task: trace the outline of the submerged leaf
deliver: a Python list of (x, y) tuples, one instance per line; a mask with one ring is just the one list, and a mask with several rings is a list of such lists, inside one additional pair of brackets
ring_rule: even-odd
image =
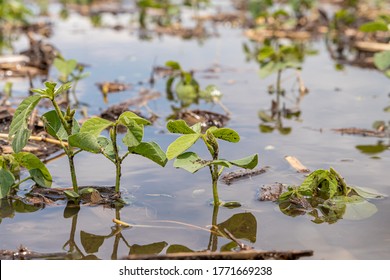
[(240, 239), (245, 239), (253, 243), (256, 242), (257, 230), (257, 223), (256, 219), (253, 214), (248, 212), (249, 213), (241, 213), (235, 214), (227, 220), (217, 225), (218, 229), (222, 231), (222, 232), (229, 231), (235, 238)]

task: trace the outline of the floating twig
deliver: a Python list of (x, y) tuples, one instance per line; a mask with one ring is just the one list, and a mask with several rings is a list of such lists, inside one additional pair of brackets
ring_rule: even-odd
[(267, 171), (267, 167), (262, 168), (253, 170), (246, 170), (248, 169), (243, 170), (239, 170), (231, 172), (228, 173), (221, 176), (221, 181), (228, 185), (232, 184), (234, 181), (243, 179), (258, 175), (265, 173)]
[(163, 255), (142, 254), (140, 255), (128, 255), (123, 259), (134, 260), (295, 260), (304, 257), (309, 257), (313, 255), (313, 250), (286, 251), (270, 251), (248, 250), (243, 250), (238, 252), (209, 252), (211, 251), (202, 252), (170, 253)]
[(286, 156), (285, 158), (290, 165), (300, 173), (307, 173), (311, 171), (306, 167), (296, 158), (292, 156)]

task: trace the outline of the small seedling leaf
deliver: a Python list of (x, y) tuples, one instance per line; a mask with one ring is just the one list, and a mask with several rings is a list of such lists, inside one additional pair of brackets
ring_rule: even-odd
[(93, 117), (84, 122), (80, 130), (80, 132), (84, 133), (88, 133), (94, 135), (92, 136), (98, 137), (101, 133), (104, 130), (113, 125), (113, 122), (110, 121), (99, 117)]
[(174, 70), (181, 70), (181, 67), (179, 63), (175, 61), (167, 61), (165, 64), (165, 66), (169, 67)]
[(198, 97), (196, 88), (194, 85), (190, 84), (186, 84), (182, 81), (180, 81), (176, 86), (175, 90), (177, 95), (177, 97), (183, 104), (184, 105), (190, 105), (190, 104), (195, 102), (197, 98)]
[(173, 133), (184, 134), (193, 134), (198, 133), (194, 130), (197, 129), (198, 131), (198, 129), (197, 125), (199, 124), (200, 126), (200, 123), (196, 124), (192, 127), (189, 127), (185, 121), (183, 120), (170, 120), (167, 124), (167, 128), (169, 132)]
[(390, 67), (390, 51), (384, 51), (382, 52), (376, 53), (374, 56), (374, 63), (377, 68), (382, 71), (388, 70)]
[(129, 254), (132, 255), (152, 254), (156, 254), (156, 255), (162, 252), (162, 250), (169, 244), (164, 241), (160, 242), (158, 242), (145, 245), (141, 245), (135, 244), (131, 246), (130, 245), (130, 250)]
[(149, 159), (163, 167), (165, 166), (167, 162), (167, 158), (165, 153), (164, 152), (158, 144), (154, 142), (143, 142), (133, 148), (129, 148), (129, 149), (132, 153), (140, 155)]
[(359, 29), (360, 31), (369, 33), (370, 32), (387, 31), (389, 31), (387, 24), (383, 23), (385, 22), (374, 21), (372, 22), (368, 22), (360, 26)]
[(14, 137), (12, 144), (13, 149), (16, 153), (20, 151), (24, 148), (27, 143), (30, 133), (28, 130), (28, 119), (34, 109), (41, 99), (41, 96), (37, 95), (32, 96), (28, 97), (22, 101), (16, 110), (9, 129), (9, 138)]
[(166, 154), (169, 161), (170, 160), (174, 158), (175, 158), (184, 152), (188, 149), (199, 139), (201, 135), (199, 134), (185, 134), (187, 135), (183, 135), (178, 138), (168, 146)]
[(236, 143), (240, 141), (240, 137), (238, 133), (234, 130), (229, 128), (218, 128), (212, 130), (212, 135), (213, 133), (214, 137), (222, 140), (234, 143)]
[(91, 254), (98, 252), (99, 249), (104, 242), (105, 238), (105, 236), (103, 236), (92, 234), (86, 232), (81, 230), (80, 233), (80, 240), (83, 247), (86, 253)]
[(1, 199), (7, 196), (9, 193), (12, 186), (15, 182), (15, 178), (11, 172), (1, 167), (0, 168), (0, 199)]
[(68, 199), (72, 200), (72, 201), (76, 200), (81, 196), (74, 191), (70, 190), (66, 190), (65, 192), (64, 190), (64, 193)]
[(251, 213), (241, 213), (235, 214), (227, 220), (217, 225), (217, 228), (223, 232), (227, 231), (232, 234), (235, 238), (240, 239), (245, 239), (253, 243), (256, 242), (257, 230), (257, 222), (255, 216)]
[(256, 167), (258, 163), (258, 154), (255, 154), (244, 158), (232, 161), (230, 161), (230, 163), (236, 166), (247, 169), (252, 169)]
[(101, 147), (98, 142), (96, 137), (92, 134), (84, 132), (80, 132), (70, 136), (68, 140), (70, 145), (92, 153), (100, 153), (101, 151)]

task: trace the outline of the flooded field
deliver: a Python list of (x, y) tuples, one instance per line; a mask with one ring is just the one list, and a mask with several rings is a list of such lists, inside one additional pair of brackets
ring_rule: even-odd
[[(46, 74), (38, 73), (34, 75), (8, 70), (1, 62), (12, 54), (19, 54), (31, 46), (31, 39), (49, 44), (66, 60), (75, 59), (89, 75), (77, 81), (76, 98), (70, 93), (69, 103), (81, 123), (94, 116), (117, 118), (119, 109), (132, 110), (152, 123), (144, 127), (143, 141), (156, 141), (164, 153), (179, 135), (171, 133), (166, 126), (168, 119), (183, 119), (191, 126), (201, 119), (204, 128), (211, 125), (231, 128), (241, 136), (239, 143), (219, 142), (219, 158), (232, 160), (258, 154), (258, 164), (253, 170), (264, 168), (264, 172), (229, 182), (218, 181), (219, 200), (232, 202), (233, 207), (213, 206), (212, 181), (207, 167), (193, 174), (175, 166), (171, 159), (162, 167), (147, 158), (131, 154), (122, 162), (120, 184), (121, 199), (127, 204), (102, 205), (91, 200), (79, 207), (61, 200), (27, 201), (23, 198), (31, 191), (34, 181), (22, 182), (15, 192), (0, 201), (0, 250), (17, 251), (20, 245), (45, 257), (73, 259), (120, 259), (130, 255), (209, 251), (219, 252), (237, 250), (240, 242), (257, 250), (278, 251), (314, 251), (310, 259), (390, 259), (390, 201), (390, 140), (389, 131), (390, 79), (373, 62), (373, 55), (384, 50), (364, 51), (352, 43), (374, 38), (373, 33), (359, 37), (338, 37), (333, 34), (347, 29), (340, 14), (335, 28), (335, 14), (342, 9), (361, 15), (353, 8), (334, 5), (326, 1), (314, 1), (314, 7), (303, 11), (310, 19), (315, 16), (315, 22), (307, 34), (295, 34), (281, 23), (291, 22), (289, 1), (285, 1), (286, 11), (273, 14), (273, 20), (264, 15), (254, 14), (262, 1), (189, 1), (196, 6), (185, 6), (179, 1), (155, 1), (160, 2), (178, 2), (168, 8), (144, 7), (137, 1), (106, 1), (88, 6), (51, 1), (47, 5), (47, 14), (31, 17), (31, 23), (50, 23), (52, 34), (46, 37), (31, 31), (12, 36), (12, 48), (7, 47), (6, 32), (4, 27), (0, 51), (0, 134), (9, 134), (9, 126), (3, 116), (29, 95), (30, 83), (36, 88), (45, 88), (44, 81), (55, 81), (60, 85), (61, 71), (52, 65)], [(264, 188), (280, 183), (289, 186), (299, 186), (313, 170), (336, 170), (349, 186), (356, 186), (376, 194), (335, 208), (309, 205), (299, 201), (297, 209), (281, 211), (282, 205), (276, 201), (260, 201)], [(116, 186), (116, 166), (101, 154), (83, 152), (75, 154), (74, 161), (79, 186)], [(40, 157), (52, 175), (52, 188), (72, 188), (68, 158), (58, 150)], [(210, 158), (209, 151), (199, 140), (190, 149), (203, 158)], [(194, 93), (192, 88), (180, 91), (176, 85), (187, 79), (197, 83), (201, 91)], [(288, 155), (299, 160), (309, 172), (300, 172), (285, 159)], [(384, 45), (389, 46), (390, 32), (390, 28), (375, 33)], [(118, 145), (122, 154), (128, 150), (125, 133), (118, 133)], [(32, 1), (24, 1), (35, 15), (44, 9)], [(38, 116), (53, 109), (42, 100), (38, 108)], [(274, 27), (272, 35), (265, 35), (264, 19)], [(1, 137), (1, 156), (6, 155), (7, 137)], [(173, 76), (175, 68), (167, 61), (176, 62), (181, 66), (179, 75)], [(221, 176), (233, 171), (245, 170), (235, 166), (223, 170)], [(389, 17), (390, 6), (383, 1), (382, 11)], [(270, 16), (280, 5), (266, 8)], [(103, 128), (101, 134), (110, 138), (109, 132)], [(216, 86), (214, 91), (206, 91), (208, 85)], [(12, 82), (12, 93), (5, 90)], [(20, 177), (26, 177), (27, 172), (23, 169)], [(167, 81), (172, 78), (171, 90)], [(279, 36), (275, 30), (286, 33)]]

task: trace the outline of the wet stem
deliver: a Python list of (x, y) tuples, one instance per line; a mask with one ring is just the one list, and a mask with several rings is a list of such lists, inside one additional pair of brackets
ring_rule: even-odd
[(117, 126), (115, 125), (111, 128), (110, 133), (110, 135), (113, 146), (115, 156), (115, 160), (113, 161), (116, 167), (116, 175), (115, 192), (119, 194), (120, 188), (121, 168), (121, 163), (124, 158), (120, 158), (117, 143)]

